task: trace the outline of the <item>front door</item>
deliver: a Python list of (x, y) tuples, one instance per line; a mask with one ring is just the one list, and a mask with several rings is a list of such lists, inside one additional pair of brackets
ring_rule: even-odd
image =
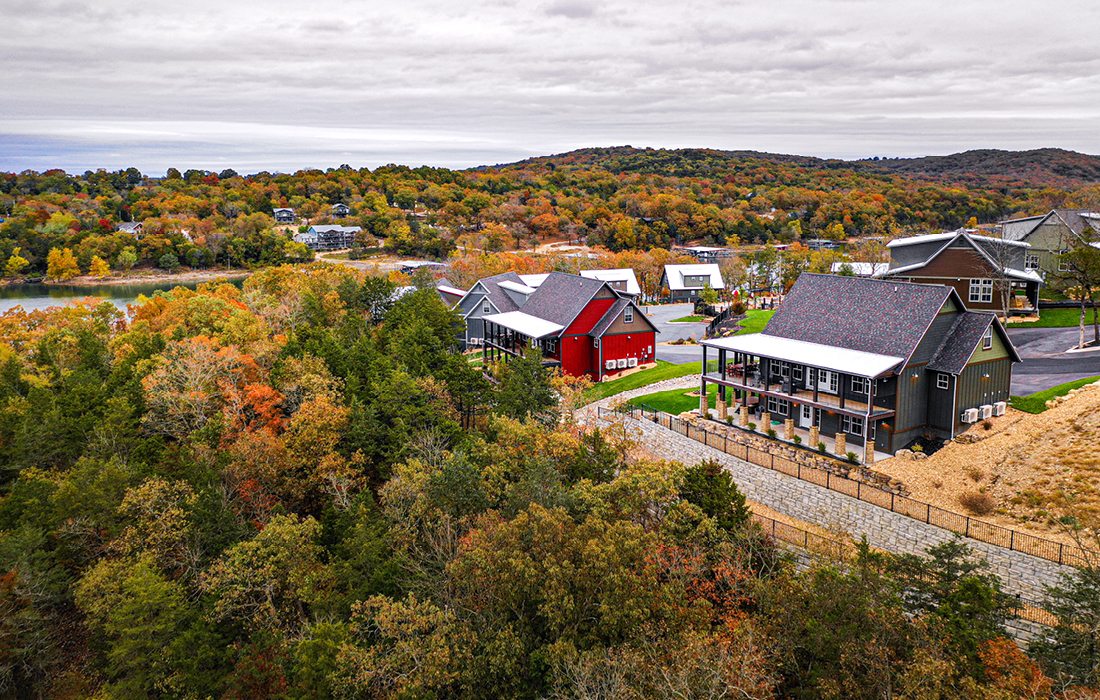
[(799, 426), (803, 428), (808, 428), (813, 425), (814, 413), (814, 407), (804, 404), (801, 407), (799, 417)]

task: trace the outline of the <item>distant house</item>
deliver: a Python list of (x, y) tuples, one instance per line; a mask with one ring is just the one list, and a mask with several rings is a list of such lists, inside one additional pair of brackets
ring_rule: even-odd
[(850, 269), (853, 275), (859, 277), (871, 277), (875, 278), (882, 277), (889, 268), (889, 263), (881, 262), (833, 262), (831, 269), (832, 274), (840, 274), (846, 265)]
[[(829, 439), (836, 454), (846, 456), (849, 446), (870, 447), (889, 454), (929, 435), (949, 440), (974, 422), (1003, 413), (1010, 393), (1012, 365), (1021, 359), (994, 313), (969, 311), (953, 287), (840, 276), (803, 273), (761, 333), (703, 340), (703, 366), (718, 353), (717, 368), (701, 375), (703, 396), (708, 383), (718, 384), (718, 420), (726, 420), (732, 412), (746, 428), (751, 421), (763, 432), (774, 429), (790, 441), (795, 435), (812, 447)], [(873, 462), (875, 450), (867, 449), (863, 462)]]
[(668, 289), (672, 302), (685, 302), (694, 301), (707, 286), (716, 290), (723, 290), (725, 286), (721, 273), (717, 264), (682, 264), (665, 266), (661, 281), (661, 286)]
[(277, 223), (294, 223), (297, 219), (294, 208), (275, 208), (272, 212)]
[(331, 212), (332, 216), (337, 217), (345, 217), (349, 215), (351, 210), (346, 204), (340, 203), (336, 203), (331, 208)]
[(357, 235), (362, 229), (358, 226), (320, 225), (313, 225), (305, 232), (295, 234), (293, 240), (306, 245), (313, 250), (323, 251), (350, 248), (354, 243)]
[(1079, 243), (1090, 243), (1100, 238), (1100, 213), (1083, 210), (1055, 209), (1044, 215), (1005, 220), (1000, 223), (1001, 235), (1004, 240), (1028, 243), (1030, 247), (1025, 262), (1025, 269), (1038, 271), (1044, 277), (1058, 271), (1058, 256)]
[(400, 263), (400, 269), (403, 274), (411, 274), (421, 268), (441, 269), (446, 268), (446, 264), (432, 261), (417, 261), (404, 261)]
[(627, 268), (614, 269), (586, 270), (580, 272), (580, 276), (605, 282), (618, 292), (634, 296), (641, 294), (641, 289), (633, 269)]
[[(896, 239), (886, 245), (892, 258), (883, 279), (950, 285), (966, 301), (968, 308), (993, 311), (1003, 314), (1038, 312), (1038, 292), (1043, 280), (1037, 271), (1024, 268), (1031, 247), (1027, 243), (977, 235), (970, 231), (962, 229), (953, 232)], [(1002, 292), (1005, 284), (1009, 287), (1009, 308), (1004, 308)]]
[(719, 259), (733, 257), (733, 252), (730, 248), (703, 246), (687, 246), (689, 247), (678, 248), (676, 252), (680, 252), (691, 256), (695, 258), (701, 263), (709, 263), (714, 262)]
[(834, 240), (815, 238), (810, 239), (804, 239), (802, 242), (808, 249), (813, 251), (832, 250), (837, 250), (843, 247), (843, 243)]
[(122, 222), (117, 228), (117, 232), (125, 233), (139, 239), (143, 234), (143, 226), (141, 222)]
[(572, 376), (587, 375), (598, 381), (626, 370), (655, 362), (656, 329), (627, 294), (618, 292), (604, 281), (558, 272), (548, 273), (537, 288), (526, 285), (516, 273), (511, 272), (478, 281), (456, 306), (466, 320), (465, 343), (467, 347), (484, 347), (486, 362), (500, 361), (524, 352), (527, 347), (539, 347), (543, 354), (545, 365), (555, 367)]
[(439, 280), (436, 284), (437, 291), (441, 299), (451, 308), (460, 301), (462, 297), (466, 295), (466, 290), (459, 289), (451, 285), (445, 280)]

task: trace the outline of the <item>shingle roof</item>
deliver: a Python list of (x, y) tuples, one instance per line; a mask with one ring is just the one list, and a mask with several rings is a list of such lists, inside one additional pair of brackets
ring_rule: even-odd
[(967, 311), (959, 314), (943, 343), (928, 364), (928, 368), (932, 370), (957, 374), (963, 370), (985, 332), (994, 319), (993, 313), (983, 313)]
[(622, 268), (618, 269), (610, 269), (584, 270), (579, 273), (583, 277), (610, 282), (625, 282), (625, 289), (620, 291), (630, 294), (640, 294), (641, 290), (633, 269), (629, 268)]
[(890, 268), (884, 275), (889, 276), (902, 274), (925, 267), (945, 251), (956, 246), (959, 241), (966, 243), (985, 257), (993, 271), (1004, 265), (1004, 273), (1013, 278), (1041, 282), (1042, 278), (1037, 273), (1024, 269), (1026, 249), (1031, 245), (1025, 242), (972, 234), (969, 230), (962, 229), (949, 233), (909, 237), (888, 243), (891, 254)]
[(552, 271), (522, 307), (524, 312), (564, 326), (569, 326), (595, 295), (606, 286), (602, 281), (587, 279), (579, 276)]
[(863, 278), (804, 273), (799, 278), (764, 330), (765, 334), (884, 355), (909, 358), (942, 306), (953, 293), (950, 288), (940, 285), (927, 285)]
[[(602, 336), (612, 324), (622, 313), (625, 308), (633, 304), (631, 300), (626, 298), (620, 297), (615, 302), (607, 311), (597, 324), (591, 330), (590, 335), (597, 336)], [(647, 328), (638, 332), (646, 332), (650, 330), (656, 332), (656, 328), (652, 322), (635, 306), (634, 321), (642, 321)]]
[(1094, 217), (1100, 216), (1095, 212), (1084, 210), (1064, 209), (1053, 209), (1045, 215), (1033, 217), (1025, 217), (1001, 222), (1001, 225), (1033, 221), (1034, 225), (1026, 228), (1022, 227), (1012, 235), (1012, 240), (1022, 240), (1035, 231), (1039, 225), (1053, 217), (1060, 221), (1073, 233), (1078, 236), (1084, 236), (1089, 233), (1086, 229), (1090, 227), (1100, 232), (1100, 226)]
[[(478, 282), (485, 290), (487, 296), (495, 308), (501, 313), (518, 310), (519, 307), (504, 290), (498, 286), (500, 282), (507, 281), (522, 284), (520, 277), (514, 272), (508, 272), (482, 279)], [(471, 292), (479, 286), (475, 285)]]

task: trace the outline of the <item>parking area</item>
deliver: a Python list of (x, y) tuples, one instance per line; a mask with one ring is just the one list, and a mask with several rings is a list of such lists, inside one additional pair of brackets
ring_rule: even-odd
[(1100, 375), (1100, 350), (1068, 353), (1068, 350), (1077, 344), (1080, 331), (1076, 328), (1012, 328), (1007, 331), (1024, 361), (1013, 367), (1012, 395), (1026, 395), (1077, 379)]
[(666, 345), (671, 340), (693, 337), (699, 339), (703, 337), (706, 327), (706, 323), (671, 323), (676, 319), (688, 316), (693, 313), (693, 305), (689, 303), (644, 306), (647, 316), (658, 329), (656, 355), (657, 359), (676, 364), (684, 364), (701, 360), (701, 348), (697, 345)]

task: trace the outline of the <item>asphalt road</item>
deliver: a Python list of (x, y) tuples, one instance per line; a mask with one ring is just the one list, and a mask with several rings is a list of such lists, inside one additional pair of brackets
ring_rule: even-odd
[(1077, 344), (1079, 333), (1078, 328), (1020, 328), (1008, 330), (1009, 335), (1024, 361), (1013, 367), (1012, 395), (1025, 395), (1080, 378), (1100, 375), (1100, 350), (1076, 353), (1065, 352)]
[[(1100, 375), (1100, 350), (1081, 353), (1065, 352), (1077, 344), (1078, 328), (1009, 328), (1009, 335), (1024, 360), (1013, 368), (1012, 394), (1025, 395), (1080, 378)], [(690, 303), (648, 307), (648, 315), (658, 328), (657, 358), (675, 364), (698, 362), (701, 358), (701, 348), (696, 345), (677, 346), (662, 344), (677, 338), (702, 337), (706, 324), (671, 324), (670, 321), (690, 314), (692, 309)]]

